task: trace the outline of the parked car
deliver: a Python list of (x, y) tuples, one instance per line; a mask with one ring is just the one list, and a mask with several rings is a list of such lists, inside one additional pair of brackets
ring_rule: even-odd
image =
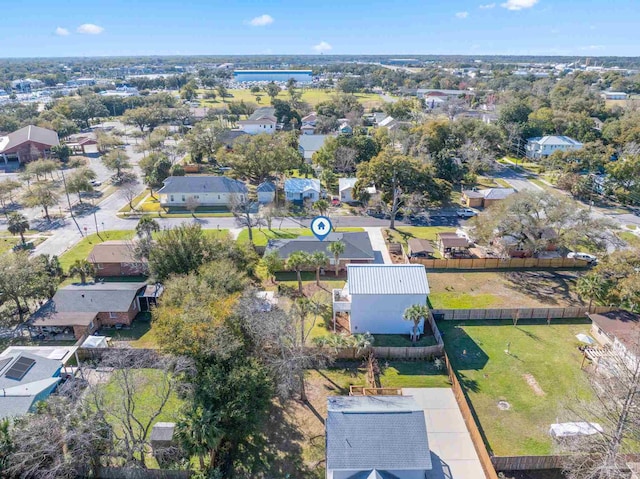
[(340, 206), (341, 202), (340, 203), (340, 199), (336, 198), (332, 198), (331, 203), (332, 206)]
[(92, 186), (97, 187), (102, 185), (103, 184), (99, 181), (97, 180), (91, 180), (90, 182)]
[(469, 208), (461, 208), (463, 209), (458, 209), (456, 212), (457, 216), (461, 218), (469, 218), (473, 217), (477, 215), (477, 212)]
[(571, 252), (567, 254), (567, 258), (574, 259), (582, 260), (587, 262), (591, 264), (593, 264), (597, 262), (597, 257), (594, 255), (588, 253), (576, 252)]

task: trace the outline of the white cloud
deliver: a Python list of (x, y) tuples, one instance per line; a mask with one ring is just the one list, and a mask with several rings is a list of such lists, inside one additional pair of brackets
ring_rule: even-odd
[(54, 33), (59, 36), (68, 36), (70, 33), (68, 29), (61, 27), (57, 27)]
[(479, 6), (480, 9), (491, 9), (495, 8), (496, 4), (497, 3), (491, 3), (487, 4), (484, 4)]
[(78, 33), (83, 34), (97, 35), (102, 33), (104, 30), (104, 28), (100, 26), (94, 24), (86, 23), (88, 24), (83, 24), (78, 27), (77, 30)]
[(313, 45), (313, 50), (314, 50), (319, 53), (323, 53), (332, 50), (332, 46), (327, 42), (325, 41), (321, 41), (321, 42), (314, 46)]
[(507, 0), (506, 2), (501, 4), (502, 7), (511, 10), (515, 11), (530, 8), (537, 4), (539, 0)]
[(262, 15), (254, 18), (248, 23), (252, 26), (266, 26), (272, 24), (274, 21), (273, 17), (267, 14)]
[(464, 12), (457, 12), (455, 15), (457, 18), (464, 19), (468, 17), (469, 13), (466, 11), (462, 11)]
[(602, 50), (606, 47), (603, 45), (587, 45), (589, 46), (584, 46), (579, 48), (580, 50), (585, 51), (591, 51)]

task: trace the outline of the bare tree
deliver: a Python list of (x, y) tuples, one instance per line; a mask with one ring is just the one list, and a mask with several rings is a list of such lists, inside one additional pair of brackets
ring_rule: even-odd
[(188, 196), (185, 203), (185, 208), (189, 211), (190, 211), (192, 216), (195, 218), (195, 212), (198, 208), (200, 206), (200, 202), (193, 196)]
[(114, 451), (117, 456), (122, 458), (125, 465), (147, 468), (146, 455), (149, 450), (148, 436), (151, 428), (165, 408), (176, 386), (172, 375), (182, 369), (175, 358), (162, 357), (154, 353), (145, 353), (138, 350), (120, 350), (116, 353), (108, 353), (103, 356), (100, 366), (114, 369), (110, 381), (110, 388), (106, 388), (102, 385), (91, 386), (87, 396), (92, 408), (114, 426), (112, 431)]
[(263, 217), (256, 214), (258, 206), (257, 202), (250, 200), (243, 196), (235, 195), (231, 196), (230, 207), (235, 218), (236, 223), (239, 227), (247, 228), (249, 240), (253, 245), (253, 228), (261, 226), (266, 223)]
[(357, 151), (355, 149), (341, 146), (336, 149), (335, 154), (335, 170), (340, 173), (349, 173), (355, 171), (356, 164), (355, 160), (357, 155)]
[(603, 431), (588, 435), (573, 437), (562, 441), (558, 447), (567, 454), (564, 466), (567, 479), (618, 479), (631, 477), (626, 456), (636, 451), (635, 446), (640, 438), (640, 367), (640, 328), (636, 328), (624, 345), (618, 345), (610, 350), (608, 355), (598, 359), (597, 367), (591, 373), (589, 378), (595, 400), (587, 401), (581, 398), (573, 399), (567, 409), (567, 416), (572, 420), (588, 422), (593, 421), (601, 425)]
[(133, 200), (136, 198), (139, 192), (137, 186), (138, 185), (137, 181), (132, 181), (126, 183), (122, 185), (121, 190), (124, 197), (129, 205), (130, 209), (134, 210)]

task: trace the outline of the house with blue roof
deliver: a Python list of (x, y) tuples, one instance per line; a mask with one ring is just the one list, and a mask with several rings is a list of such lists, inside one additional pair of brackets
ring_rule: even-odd
[(328, 398), (326, 429), (326, 479), (424, 479), (430, 476), (432, 466), (425, 413), (412, 396), (333, 396)]
[(257, 186), (256, 191), (258, 202), (261, 204), (267, 204), (272, 203), (275, 199), (276, 189), (276, 185), (272, 182), (266, 181)]
[(320, 181), (318, 179), (296, 178), (292, 178), (285, 181), (284, 189), (285, 193), (285, 197), (287, 201), (301, 204), (306, 201), (314, 203), (320, 199), (321, 191)]

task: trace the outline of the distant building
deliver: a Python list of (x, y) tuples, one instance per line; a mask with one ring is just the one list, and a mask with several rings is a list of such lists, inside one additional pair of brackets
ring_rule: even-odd
[(235, 201), (242, 202), (246, 200), (248, 193), (246, 185), (242, 182), (225, 176), (203, 175), (195, 176), (172, 176), (163, 181), (164, 185), (157, 193), (162, 207), (185, 207), (189, 201), (194, 200), (201, 206), (212, 206), (229, 207)]
[(583, 143), (566, 136), (546, 136), (542, 137), (536, 137), (527, 139), (526, 152), (526, 157), (533, 159), (539, 159), (550, 155), (556, 151), (563, 151), (579, 150), (583, 148)]
[(6, 136), (0, 136), (0, 157), (6, 164), (10, 161), (16, 161), (23, 163), (45, 157), (49, 155), (53, 146), (59, 145), (58, 135), (55, 131), (31, 125), (29, 125), (18, 130)]
[(292, 79), (299, 83), (310, 83), (313, 79), (312, 70), (235, 70), (233, 74), (235, 82), (286, 82), (291, 79)]
[(74, 87), (91, 86), (95, 85), (96, 83), (95, 79), (91, 78), (76, 78), (78, 79), (73, 79), (66, 82), (66, 86), (70, 87)]
[(239, 129), (249, 134), (257, 134), (264, 133), (273, 134), (276, 132), (277, 120), (275, 113), (275, 108), (269, 107), (262, 107), (264, 108), (259, 108), (246, 120), (242, 120), (238, 121)]
[(628, 98), (628, 94), (624, 92), (618, 92), (604, 91), (599, 95), (605, 100), (627, 100)]
[(20, 79), (12, 81), (11, 84), (12, 89), (13, 89), (20, 93), (28, 93), (35, 89), (44, 87), (44, 82), (36, 79), (27, 78), (25, 79)]
[(321, 191), (320, 182), (318, 179), (292, 178), (285, 181), (284, 189), (286, 200), (295, 203), (301, 203), (307, 200), (314, 203), (320, 199), (320, 193)]

